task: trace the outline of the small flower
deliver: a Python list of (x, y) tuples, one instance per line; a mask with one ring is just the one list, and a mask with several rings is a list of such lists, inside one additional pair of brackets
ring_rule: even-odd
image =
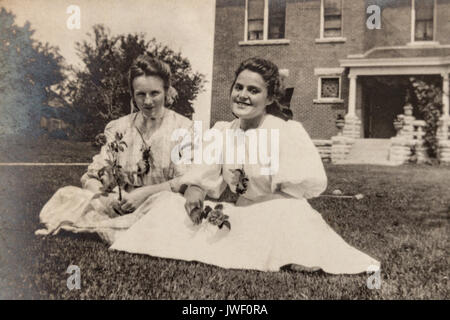
[(208, 222), (214, 225), (218, 225), (222, 222), (221, 220), (221, 216), (223, 215), (221, 211), (219, 210), (214, 210), (209, 213), (207, 218)]
[(204, 213), (201, 218), (206, 217), (208, 222), (219, 227), (221, 230), (223, 226), (227, 226), (230, 230), (231, 229), (231, 225), (229, 221), (229, 216), (224, 214), (223, 211), (223, 205), (221, 204), (217, 204), (214, 209), (215, 210), (212, 209), (208, 206), (205, 208)]
[(148, 174), (150, 170), (151, 166), (153, 166), (153, 157), (151, 152), (151, 148), (150, 146), (148, 147), (144, 147), (141, 149), (142, 153), (142, 161), (144, 161), (145, 165), (145, 169), (143, 172), (143, 174)]
[(245, 172), (244, 169), (235, 169), (234, 171), (233, 169), (233, 174), (238, 176), (238, 182), (236, 186), (236, 193), (238, 193), (240, 195), (244, 194), (247, 190), (248, 186), (248, 181), (249, 181), (248, 177)]
[(189, 215), (194, 224), (201, 224), (204, 219), (209, 223), (216, 226), (220, 229), (224, 226), (228, 227), (228, 229), (231, 229), (231, 225), (229, 221), (229, 216), (222, 213), (223, 207), (222, 203), (215, 206), (214, 211), (210, 206), (206, 206), (202, 212), (198, 207), (194, 208)]
[(116, 132), (115, 137), (116, 141), (118, 142), (122, 140), (123, 136), (123, 134), (119, 132)]
[(212, 208), (211, 207), (207, 205), (203, 211), (201, 217), (202, 220), (207, 218), (209, 214), (212, 210)]
[(107, 143), (107, 139), (105, 134), (103, 133), (99, 133), (95, 138), (95, 144), (98, 146), (102, 146), (106, 144)]
[(117, 142), (114, 141), (110, 143), (109, 146), (110, 150), (114, 152), (114, 153), (118, 153), (119, 151), (118, 145)]
[(137, 169), (137, 174), (140, 176), (145, 174), (148, 169), (148, 167), (147, 169), (148, 164), (147, 162), (143, 160), (139, 160), (137, 164), (138, 170)]

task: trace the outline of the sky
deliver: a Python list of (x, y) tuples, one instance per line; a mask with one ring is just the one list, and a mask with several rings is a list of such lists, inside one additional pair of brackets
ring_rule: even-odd
[[(214, 16), (215, 0), (66, 0), (0, 0), (0, 6), (12, 11), (16, 16), (16, 23), (21, 26), (28, 20), (35, 31), (33, 38), (42, 42), (59, 47), (60, 53), (65, 59), (68, 64), (83, 65), (75, 53), (75, 42), (89, 39), (87, 33), (91, 31), (94, 24), (103, 24), (110, 29), (111, 34), (145, 33), (148, 40), (153, 38), (176, 51), (181, 51), (182, 55), (190, 60), (193, 70), (203, 73), (206, 77), (205, 92), (200, 94), (194, 104), (195, 113), (194, 119), (203, 121), (205, 125), (209, 127), (213, 53), (214, 25)], [(70, 5), (77, 5), (80, 9), (80, 29), (69, 29), (66, 24), (71, 15), (67, 10)]]

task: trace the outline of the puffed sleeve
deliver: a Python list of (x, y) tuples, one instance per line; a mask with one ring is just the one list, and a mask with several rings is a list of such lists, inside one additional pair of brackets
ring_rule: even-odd
[(83, 188), (86, 188), (86, 184), (89, 179), (99, 179), (98, 175), (98, 171), (106, 165), (105, 159), (108, 159), (107, 152), (107, 144), (114, 141), (115, 133), (118, 129), (119, 123), (117, 120), (113, 120), (106, 125), (104, 132), (107, 141), (101, 148), (99, 153), (93, 157), (93, 161), (88, 167), (87, 171), (81, 178), (81, 183)]
[(286, 122), (280, 132), (280, 149), (279, 170), (272, 177), (271, 187), (272, 191), (280, 190), (296, 198), (310, 198), (318, 196), (326, 189), (327, 183), (327, 179), (321, 158), (314, 144), (306, 131), (300, 123), (291, 120)]
[(180, 128), (183, 135), (178, 135), (178, 139), (176, 142), (176, 150), (172, 151), (177, 153), (174, 157), (179, 161), (171, 161), (170, 165), (173, 170), (173, 174), (172, 178), (176, 178), (181, 176), (185, 174), (189, 169), (191, 163), (193, 159), (193, 152), (195, 144), (194, 139), (194, 122), (186, 118), (181, 124)]
[[(205, 139), (202, 139), (202, 145), (200, 146), (199, 140), (202, 137), (195, 137), (195, 144), (193, 162), (190, 166), (188, 171), (180, 178), (181, 184), (192, 185), (197, 185), (207, 192), (207, 196), (218, 199), (227, 186), (222, 176), (223, 150), (223, 132), (229, 124), (228, 122), (217, 122), (213, 127), (204, 134)], [(207, 159), (204, 157), (205, 153), (214, 155), (211, 159)], [(218, 146), (216, 155), (213, 150), (214, 146)], [(197, 155), (201, 155), (202, 160), (195, 156), (195, 152), (198, 152)], [(208, 150), (213, 152), (208, 153)]]

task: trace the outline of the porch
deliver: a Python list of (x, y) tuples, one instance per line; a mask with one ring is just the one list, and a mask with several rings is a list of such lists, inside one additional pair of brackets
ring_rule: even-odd
[[(407, 89), (408, 78), (412, 76), (440, 77), (442, 85), (442, 113), (440, 119), (438, 134), (439, 144), (439, 156), (441, 163), (450, 163), (450, 139), (449, 135), (450, 117), (449, 111), (450, 105), (449, 94), (450, 46), (437, 46), (433, 47), (415, 48), (405, 47), (375, 48), (362, 55), (354, 55), (340, 61), (342, 66), (348, 70), (349, 88), (348, 108), (345, 117), (342, 130), (338, 136), (332, 137), (332, 145), (331, 158), (334, 163), (371, 163), (371, 159), (376, 159), (376, 164), (397, 165), (407, 162), (414, 151), (418, 157), (418, 162), (426, 160), (426, 151), (423, 145), (425, 121), (416, 119), (417, 113), (414, 113)], [(402, 121), (402, 130), (396, 130), (393, 123), (399, 114)], [(378, 149), (370, 148), (378, 144)], [(373, 139), (378, 139), (377, 144)]]

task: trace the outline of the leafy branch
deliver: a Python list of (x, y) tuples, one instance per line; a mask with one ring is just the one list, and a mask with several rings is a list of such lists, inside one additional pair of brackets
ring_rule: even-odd
[[(123, 200), (122, 199), (122, 189), (125, 185), (125, 173), (122, 167), (119, 163), (119, 152), (124, 152), (126, 146), (128, 147), (125, 141), (122, 142), (123, 134), (116, 132), (115, 136), (115, 140), (106, 144), (106, 139), (105, 134), (100, 134), (96, 137), (96, 141), (105, 143), (107, 148), (108, 159), (105, 160), (107, 164), (99, 170), (98, 175), (99, 179), (104, 183), (100, 190), (104, 193), (110, 193), (117, 185), (119, 193), (119, 201)], [(101, 178), (106, 175), (107, 179), (103, 179)]]

